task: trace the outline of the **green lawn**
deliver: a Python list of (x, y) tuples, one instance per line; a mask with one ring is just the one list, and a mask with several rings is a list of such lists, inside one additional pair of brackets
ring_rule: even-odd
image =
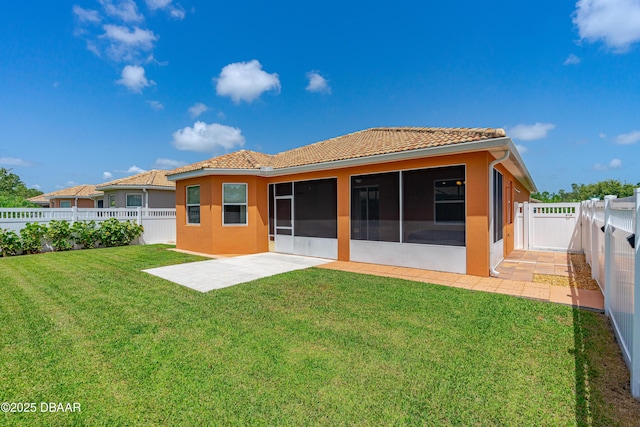
[(563, 306), (498, 295), (406, 281), (318, 269), (298, 271), (203, 294), (140, 272), (144, 268), (191, 261), (199, 258), (165, 250), (166, 246), (154, 245), (0, 258), (0, 402), (36, 402), (80, 402), (81, 413), (0, 413), (0, 425), (419, 425), (510, 426), (617, 425), (615, 411), (599, 385), (605, 374), (602, 357), (619, 357), (605, 316)]

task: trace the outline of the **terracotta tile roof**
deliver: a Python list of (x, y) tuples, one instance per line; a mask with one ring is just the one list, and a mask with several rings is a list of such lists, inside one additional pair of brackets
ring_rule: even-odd
[(199, 162), (169, 171), (167, 175), (175, 174), (189, 171), (209, 168), (228, 169), (258, 169), (262, 166), (270, 166), (271, 160), (273, 156), (253, 151), (244, 150), (237, 151)]
[(271, 167), (275, 169), (365, 157), (428, 148), (432, 148), (469, 142), (505, 137), (504, 129), (494, 128), (434, 128), (396, 127), (394, 128), (373, 128), (337, 137), (272, 155), (243, 150), (210, 159), (182, 167), (168, 172), (169, 175), (209, 168), (240, 169), (258, 169), (262, 166)]
[(131, 176), (110, 181), (96, 186), (98, 189), (115, 186), (132, 187), (138, 186), (143, 187), (151, 186), (156, 187), (164, 187), (175, 188), (175, 183), (166, 179), (167, 170), (151, 170), (149, 171)]
[(60, 190), (44, 194), (28, 199), (29, 200), (35, 202), (42, 202), (47, 200), (50, 198), (62, 198), (66, 197), (71, 198), (79, 197), (84, 198), (88, 198), (92, 195), (96, 193), (96, 187), (93, 185), (79, 185), (76, 186)]
[(34, 203), (44, 203), (49, 204), (49, 200), (44, 197), (46, 196), (45, 194), (41, 194), (41, 195), (36, 196), (26, 199)]

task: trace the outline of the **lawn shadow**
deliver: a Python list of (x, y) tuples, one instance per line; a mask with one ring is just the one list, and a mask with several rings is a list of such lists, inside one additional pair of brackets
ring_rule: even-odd
[(574, 307), (573, 312), (575, 375), (575, 386), (576, 400), (575, 405), (576, 425), (581, 426), (637, 426), (640, 419), (640, 401), (633, 398), (630, 389), (630, 375), (617, 342), (609, 319), (603, 314)]

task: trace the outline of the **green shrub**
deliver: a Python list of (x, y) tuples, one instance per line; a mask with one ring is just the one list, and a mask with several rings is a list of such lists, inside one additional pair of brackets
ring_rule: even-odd
[(33, 254), (38, 253), (42, 251), (42, 240), (46, 233), (47, 227), (36, 223), (27, 223), (24, 229), (20, 230), (20, 234), (22, 245), (22, 249), (24, 253), (29, 254)]
[(98, 230), (99, 240), (101, 244), (107, 247), (124, 246), (130, 243), (142, 234), (143, 230), (142, 226), (128, 220), (125, 222), (121, 222), (114, 218), (110, 218), (109, 220), (103, 222)]
[(88, 222), (84, 221), (75, 222), (71, 227), (72, 237), (76, 244), (86, 249), (94, 249), (99, 239), (99, 233), (96, 227), (96, 222), (92, 220)]
[(20, 238), (18, 234), (14, 231), (6, 229), (0, 229), (0, 256), (4, 257), (17, 255), (21, 250), (22, 247)]
[(55, 220), (50, 221), (46, 230), (46, 238), (49, 239), (54, 251), (64, 251), (71, 250), (73, 246), (71, 242), (72, 232), (70, 223), (64, 220), (61, 221)]

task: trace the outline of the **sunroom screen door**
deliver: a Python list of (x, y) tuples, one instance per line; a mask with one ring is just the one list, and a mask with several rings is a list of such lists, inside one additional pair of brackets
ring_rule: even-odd
[(283, 253), (294, 253), (293, 242), (293, 200), (292, 196), (284, 196), (280, 197), (276, 196), (275, 201), (275, 251)]

